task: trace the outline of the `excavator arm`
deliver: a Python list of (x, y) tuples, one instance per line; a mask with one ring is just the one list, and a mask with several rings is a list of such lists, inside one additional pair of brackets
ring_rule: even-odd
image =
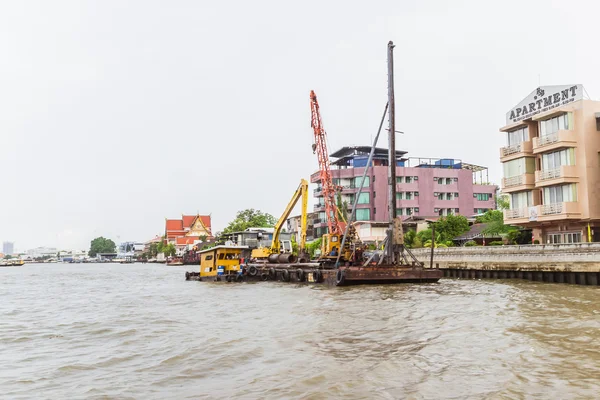
[(302, 178), (300, 184), (293, 195), (284, 212), (275, 225), (271, 248), (271, 253), (278, 253), (280, 249), (280, 243), (279, 238), (281, 230), (288, 217), (300, 198), (302, 197), (301, 233), (301, 237), (300, 250), (303, 251), (305, 246), (306, 238), (307, 211), (308, 193), (308, 182)]

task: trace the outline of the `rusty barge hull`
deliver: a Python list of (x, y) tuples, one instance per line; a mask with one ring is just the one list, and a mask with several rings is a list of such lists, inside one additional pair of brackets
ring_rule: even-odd
[(438, 269), (428, 269), (409, 266), (387, 265), (380, 265), (378, 266), (368, 266), (364, 267), (360, 266), (342, 267), (337, 270), (334, 277), (328, 278), (334, 280), (330, 284), (337, 286), (365, 285), (372, 284), (389, 284), (412, 283), (434, 283), (439, 281), (443, 276), (443, 272)]
[(327, 286), (343, 286), (389, 284), (414, 283), (434, 283), (444, 276), (440, 269), (430, 269), (411, 266), (384, 265), (376, 266), (345, 266), (338, 269), (331, 267), (324, 267), (316, 263), (275, 264), (271, 263), (251, 263), (244, 266), (245, 273), (203, 277), (197, 272), (186, 272), (186, 280), (214, 282), (248, 282), (275, 281), (297, 283), (323, 284)]

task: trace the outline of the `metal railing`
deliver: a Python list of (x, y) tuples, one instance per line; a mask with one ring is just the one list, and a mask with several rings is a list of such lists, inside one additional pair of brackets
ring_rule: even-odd
[(541, 207), (541, 213), (542, 215), (546, 215), (561, 214), (563, 211), (563, 204), (561, 203), (553, 203), (555, 204), (551, 204), (543, 205)]
[(522, 151), (522, 144), (520, 143), (517, 144), (505, 147), (502, 148), (502, 152), (503, 156), (507, 156), (513, 154), (518, 153)]
[(504, 186), (507, 187), (515, 186), (520, 185), (523, 183), (523, 175), (520, 175), (516, 176), (508, 178), (504, 178)]
[(505, 214), (507, 219), (524, 218), (525, 218), (527, 214), (525, 208), (522, 208), (518, 209), (508, 209)]
[(540, 179), (541, 180), (552, 179), (561, 177), (561, 171), (560, 167), (558, 168), (546, 170), (542, 170), (539, 175)]
[(542, 136), (541, 135), (538, 139), (538, 147), (539, 147), (547, 145), (558, 142), (559, 141), (559, 137), (558, 132), (554, 133)]

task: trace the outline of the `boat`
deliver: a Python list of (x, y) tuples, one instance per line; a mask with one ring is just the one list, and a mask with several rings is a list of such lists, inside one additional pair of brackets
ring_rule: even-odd
[(22, 266), (26, 263), (23, 260), (19, 259), (2, 259), (4, 260), (0, 260), (0, 267), (7, 267)]

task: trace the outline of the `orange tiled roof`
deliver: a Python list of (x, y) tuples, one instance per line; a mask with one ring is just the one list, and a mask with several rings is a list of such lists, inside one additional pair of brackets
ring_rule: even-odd
[(166, 231), (181, 230), (183, 230), (183, 221), (180, 219), (167, 219), (166, 222)]
[(182, 245), (193, 244), (195, 240), (199, 240), (199, 238), (194, 236), (189, 236), (187, 237), (177, 237), (176, 240), (176, 244), (178, 245)]
[(200, 215), (199, 217), (206, 228), (211, 232), (211, 216), (209, 215)]
[(191, 228), (192, 224), (193, 224), (197, 217), (196, 215), (190, 216), (192, 215), (183, 215), (182, 218), (183, 224), (183, 228)]

